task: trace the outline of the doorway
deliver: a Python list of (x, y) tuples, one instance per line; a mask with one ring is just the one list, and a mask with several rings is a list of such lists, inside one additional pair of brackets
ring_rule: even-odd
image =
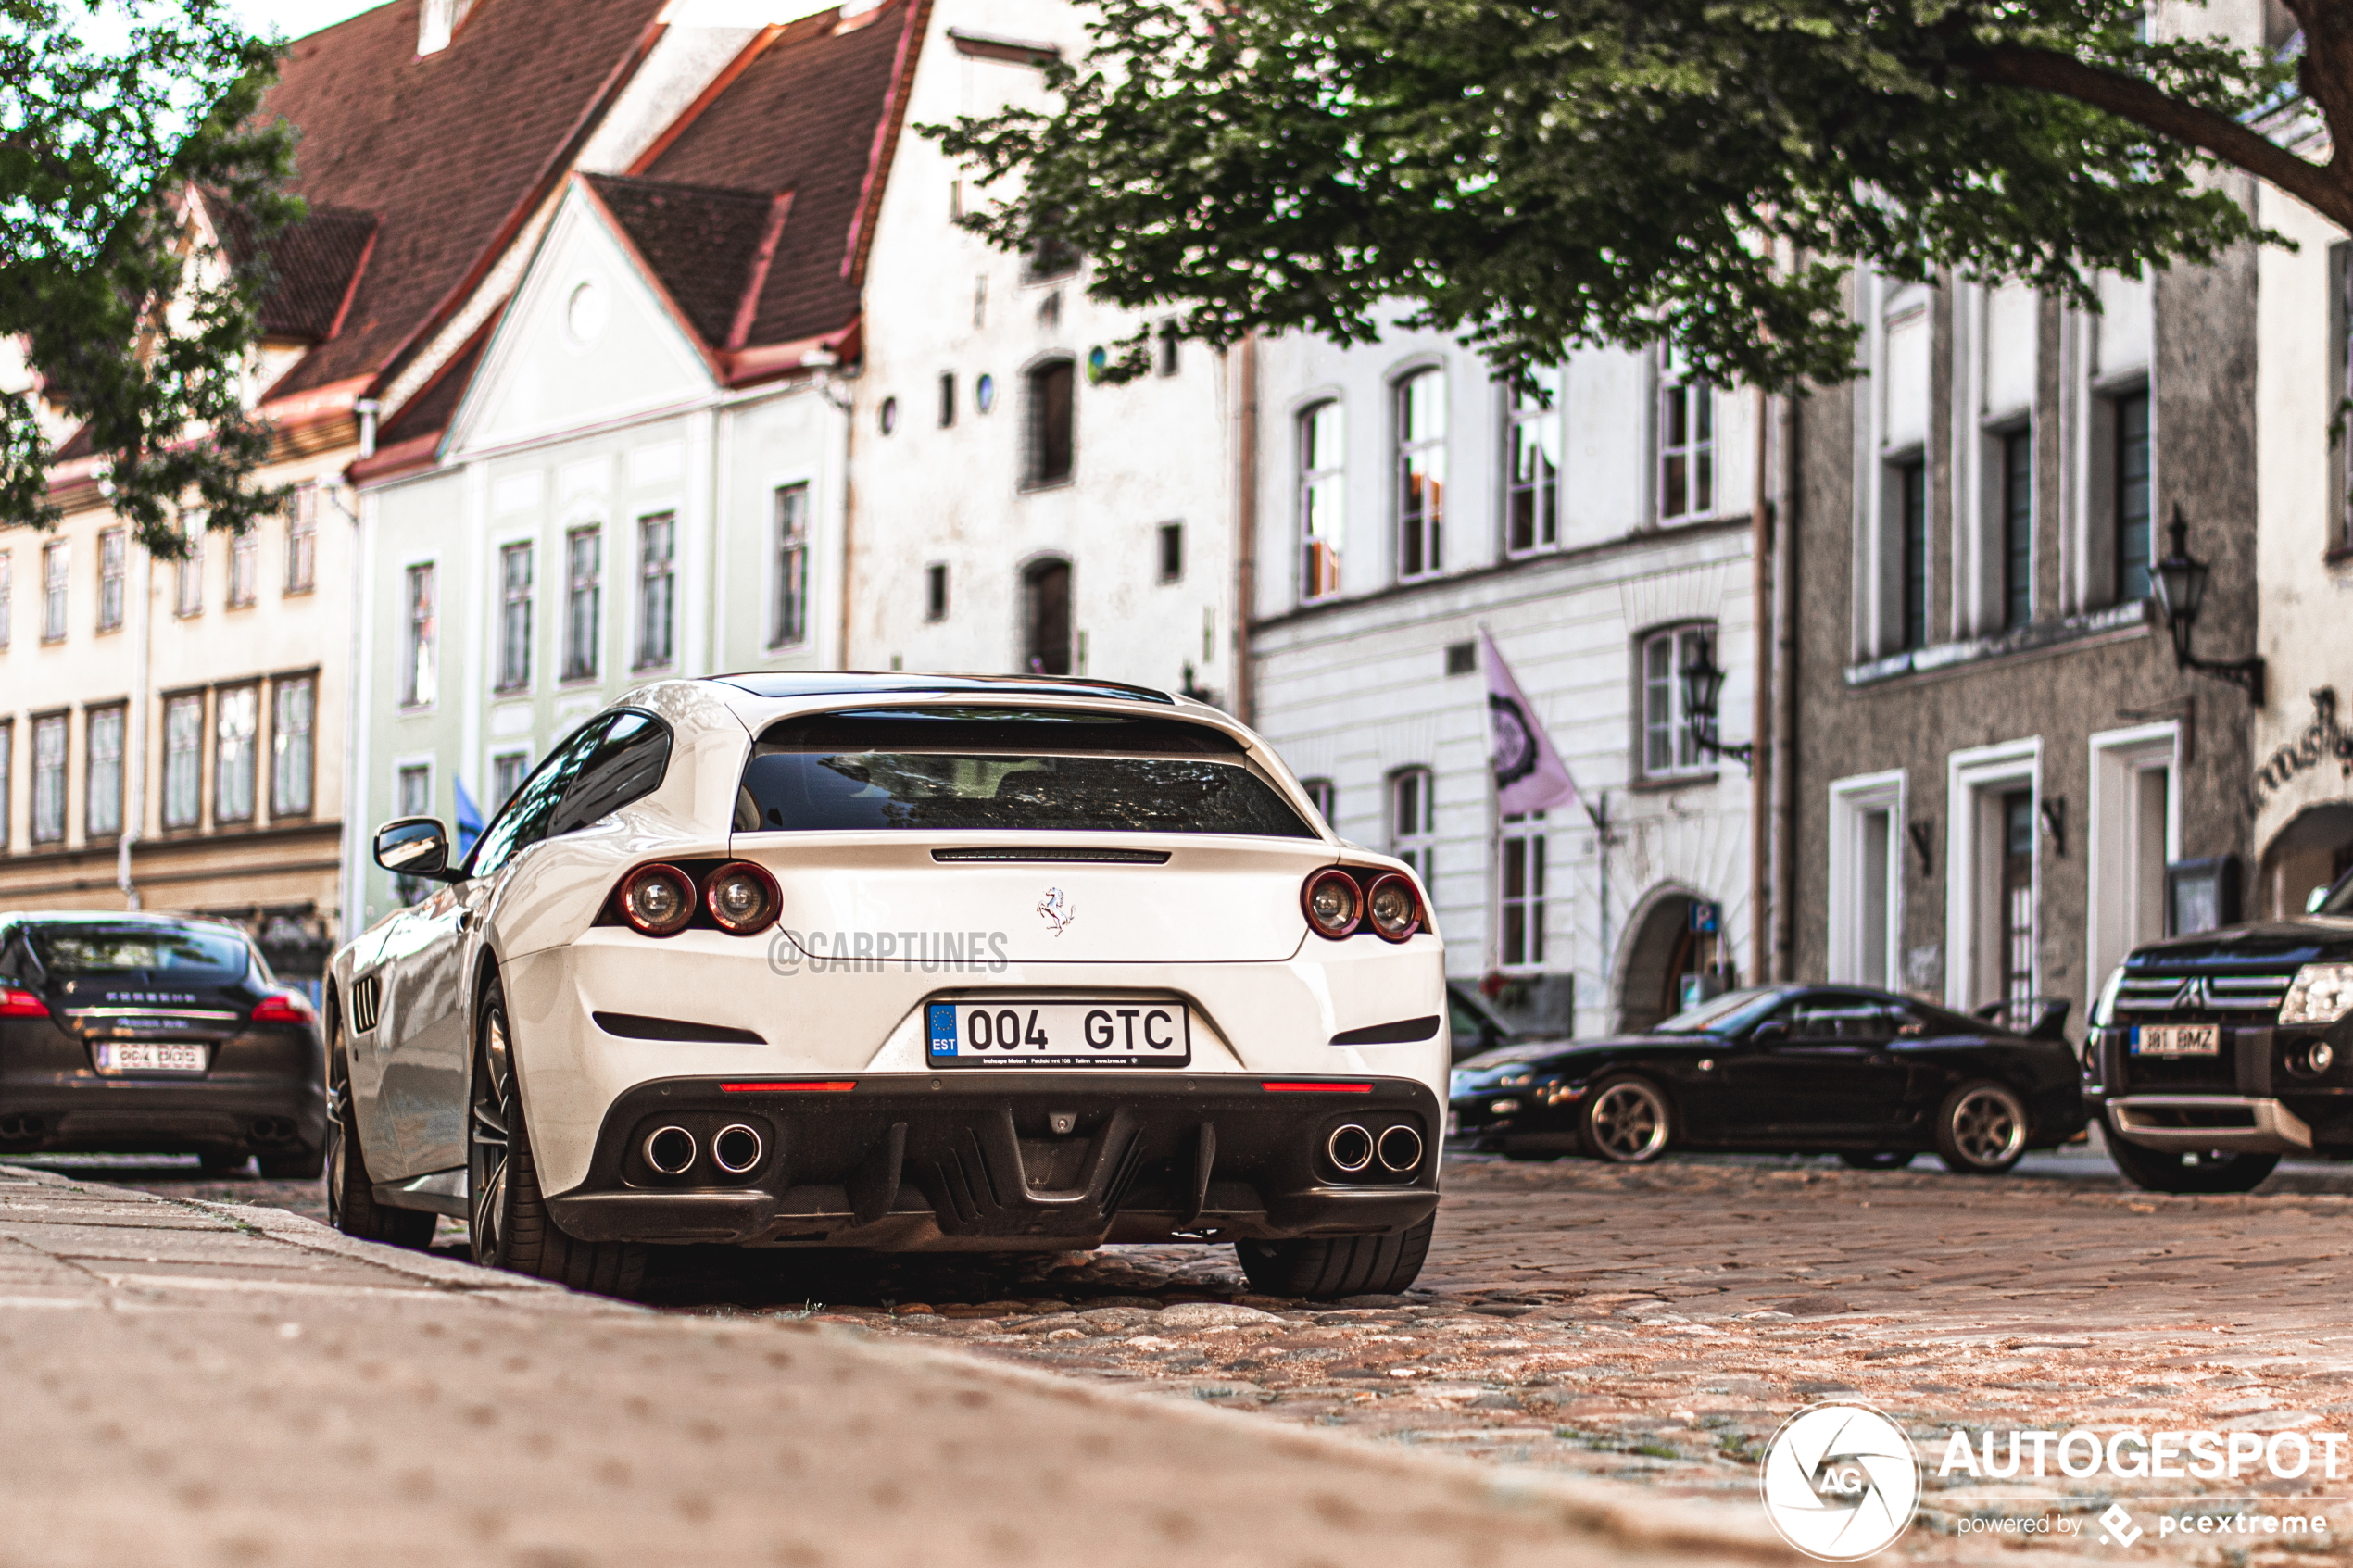
[(1023, 573), (1024, 670), (1030, 674), (1061, 675), (1072, 674), (1070, 565), (1066, 560), (1050, 559), (1032, 563)]

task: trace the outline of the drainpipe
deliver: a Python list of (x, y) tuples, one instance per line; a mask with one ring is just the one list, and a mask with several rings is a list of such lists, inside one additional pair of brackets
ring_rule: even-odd
[(1773, 978), (1783, 981), (1794, 978), (1795, 897), (1794, 885), (1796, 843), (1794, 742), (1796, 734), (1795, 640), (1798, 509), (1799, 405), (1793, 393), (1778, 398), (1781, 441), (1779, 525), (1775, 530), (1773, 572), (1775, 656), (1772, 666), (1777, 715), (1773, 729), (1772, 761)]
[(375, 456), (377, 445), (378, 417), (381, 409), (381, 403), (372, 397), (355, 400), (354, 410), (359, 421), (359, 444), (358, 458), (362, 459)]
[(1246, 333), (1238, 345), (1239, 391), (1238, 398), (1237, 465), (1239, 490), (1236, 501), (1236, 603), (1232, 619), (1235, 716), (1246, 725), (1254, 722), (1255, 675), (1251, 645), (1251, 628), (1253, 621), (1259, 478), (1259, 394), (1258, 333)]
[(1779, 907), (1771, 879), (1769, 840), (1771, 785), (1776, 774), (1772, 751), (1775, 687), (1773, 682), (1774, 574), (1770, 567), (1775, 524), (1773, 502), (1768, 492), (1768, 423), (1773, 405), (1769, 395), (1760, 386), (1755, 394), (1753, 470), (1752, 565), (1754, 633), (1751, 802), (1750, 974), (1760, 981), (1770, 973), (1772, 923)]
[(152, 603), (154, 589), (154, 557), (143, 549), (143, 582), (134, 607), (136, 614), (134, 666), (137, 671), (126, 729), (123, 817), (118, 837), (117, 884), (124, 897), (126, 909), (136, 910), (144, 907), (132, 872), (132, 850), (145, 822), (152, 654)]

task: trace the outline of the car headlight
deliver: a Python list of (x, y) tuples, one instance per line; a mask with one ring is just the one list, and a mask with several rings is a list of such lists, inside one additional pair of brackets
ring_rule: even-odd
[(2094, 1028), (2106, 1028), (2112, 1024), (2114, 1004), (2125, 976), (2125, 969), (2120, 965), (2111, 972), (2094, 1002), (2089, 1022)]
[(2318, 963), (2306, 965), (2297, 972), (2288, 990), (2278, 1021), (2283, 1024), (2330, 1024), (2353, 1010), (2353, 963)]

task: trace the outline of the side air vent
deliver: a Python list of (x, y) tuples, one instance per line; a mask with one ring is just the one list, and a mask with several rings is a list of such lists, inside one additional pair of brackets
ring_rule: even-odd
[(351, 993), (351, 1025), (354, 1033), (367, 1033), (376, 1027), (379, 1021), (381, 981), (377, 975), (370, 975), (356, 981)]
[(936, 862), (1068, 863), (1164, 864), (1171, 857), (1167, 851), (1106, 847), (995, 847), (933, 849), (932, 856)]

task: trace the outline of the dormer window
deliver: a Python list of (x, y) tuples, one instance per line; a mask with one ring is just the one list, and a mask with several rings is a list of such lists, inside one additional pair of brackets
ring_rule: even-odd
[(473, 0), (421, 0), (417, 53), (421, 56), (432, 55), (447, 48), (473, 4)]

